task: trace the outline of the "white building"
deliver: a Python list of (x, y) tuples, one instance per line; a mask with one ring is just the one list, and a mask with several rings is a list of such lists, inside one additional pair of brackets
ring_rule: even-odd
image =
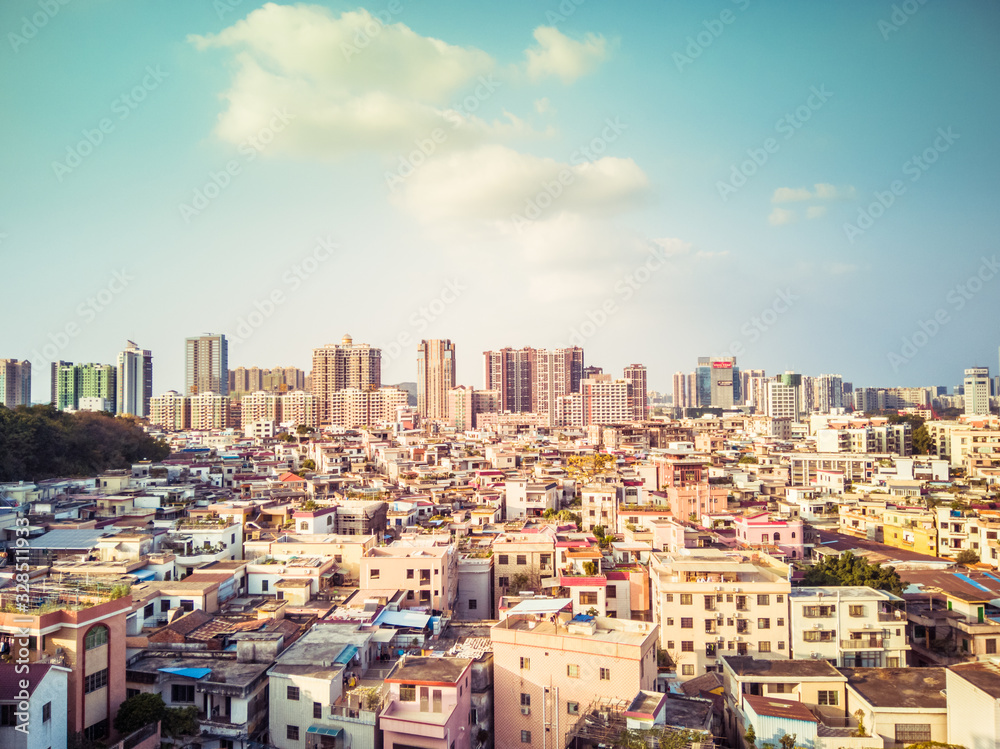
[(989, 369), (985, 367), (973, 367), (965, 370), (964, 385), (965, 415), (990, 415), (990, 388)]
[(0, 722), (0, 745), (6, 749), (51, 749), (68, 746), (68, 726), (66, 718), (66, 709), (68, 694), (68, 668), (47, 664), (37, 663), (21, 666), (11, 663), (0, 664), (0, 714), (3, 718)]
[(986, 749), (1000, 746), (1000, 666), (994, 662), (961, 663), (948, 668), (946, 690), (948, 705), (948, 742), (974, 749)]

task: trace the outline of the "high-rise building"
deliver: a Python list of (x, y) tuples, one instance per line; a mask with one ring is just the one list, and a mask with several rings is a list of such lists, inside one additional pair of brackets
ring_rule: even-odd
[(475, 390), (471, 387), (465, 386), (457, 386), (448, 392), (449, 424), (460, 432), (473, 429), (478, 427), (477, 418), (479, 414), (497, 412), (499, 405), (499, 392), (491, 390)]
[(381, 350), (368, 344), (354, 344), (350, 335), (344, 335), (340, 344), (329, 344), (313, 350), (311, 381), (311, 391), (316, 398), (320, 413), (321, 424), (338, 423), (331, 420), (332, 412), (331, 397), (337, 392), (349, 388), (365, 391), (381, 388)]
[(613, 380), (610, 375), (601, 374), (595, 377), (586, 379), (581, 382), (580, 395), (582, 414), (582, 426), (588, 426), (592, 424), (611, 424), (631, 420), (628, 383), (624, 380)]
[(149, 402), (152, 395), (153, 372), (151, 351), (141, 349), (133, 341), (127, 341), (128, 347), (117, 355), (117, 413), (145, 417), (149, 416)]
[(640, 364), (632, 364), (624, 368), (624, 378), (628, 388), (630, 418), (634, 420), (648, 420), (649, 412), (647, 386), (647, 372), (645, 366)]
[(695, 400), (698, 407), (731, 408), (741, 401), (740, 386), (740, 376), (735, 357), (699, 357), (695, 374), (696, 388)]
[(185, 393), (190, 396), (205, 393), (214, 393), (220, 395), (229, 395), (228, 341), (224, 334), (206, 334), (201, 336), (187, 338), (185, 342)]
[(189, 397), (190, 407), (190, 428), (194, 430), (208, 430), (223, 429), (229, 426), (230, 419), (229, 415), (230, 403), (228, 396), (210, 392), (204, 392)]
[(532, 398), (534, 379), (535, 350), (530, 348), (518, 349), (505, 348), (500, 350), (484, 352), (484, 390), (497, 390), (500, 394), (500, 411), (519, 413), (534, 411)]
[(815, 385), (816, 397), (814, 405), (817, 412), (825, 414), (831, 413), (835, 409), (840, 409), (844, 407), (843, 398), (843, 384), (841, 374), (824, 374), (815, 379)]
[(267, 392), (284, 393), (305, 389), (306, 377), (304, 370), (291, 366), (268, 369), (262, 369), (256, 366), (247, 368), (242, 366), (229, 371), (229, 395), (234, 396), (242, 393)]
[(21, 361), (14, 359), (0, 359), (0, 405), (10, 408), (23, 405), (31, 406), (31, 364), (28, 360)]
[(117, 410), (117, 369), (114, 365), (89, 363), (81, 364), (62, 363), (57, 370), (57, 382), (55, 406), (59, 410), (77, 410), (81, 408), (81, 399), (92, 399), (99, 398), (104, 400), (104, 408), (114, 414)]
[(690, 392), (688, 386), (688, 375), (678, 371), (673, 376), (673, 404), (674, 408), (688, 408), (691, 406), (690, 399)]
[(551, 350), (541, 349), (535, 350), (532, 394), (533, 412), (549, 414), (549, 423), (553, 424), (556, 408), (556, 399), (579, 391), (583, 368), (583, 349), (578, 347)]
[(744, 405), (753, 407), (757, 413), (763, 413), (765, 399), (766, 379), (766, 372), (762, 369), (752, 369), (741, 371), (741, 388), (742, 402)]
[(151, 425), (159, 426), (168, 431), (180, 431), (190, 427), (190, 399), (176, 391), (169, 391), (159, 396), (155, 396), (150, 399), (150, 408), (149, 421)]
[(421, 417), (425, 419), (449, 419), (448, 393), (456, 384), (456, 369), (455, 346), (449, 339), (421, 340), (418, 346), (417, 375), (418, 407)]
[(381, 423), (396, 421), (399, 408), (406, 408), (408, 404), (408, 396), (406, 391), (395, 387), (362, 390), (354, 387), (339, 390), (329, 395), (329, 424), (349, 428), (377, 425)]
[(57, 396), (58, 376), (59, 368), (62, 366), (71, 364), (71, 362), (59, 360), (50, 363), (50, 401), (52, 405), (57, 407)]
[(990, 415), (990, 400), (989, 396), (990, 384), (988, 367), (973, 367), (965, 370), (964, 385), (964, 401), (965, 407), (964, 411), (966, 415)]

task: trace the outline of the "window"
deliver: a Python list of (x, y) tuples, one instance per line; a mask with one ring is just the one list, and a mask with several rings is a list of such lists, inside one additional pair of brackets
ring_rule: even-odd
[(193, 684), (173, 684), (171, 692), (171, 700), (175, 703), (193, 703), (195, 699), (195, 688)]
[(520, 668), (524, 670), (530, 670), (530, 658), (524, 657), (520, 657)]
[[(107, 686), (108, 682), (108, 669), (106, 668), (85, 677), (85, 694), (89, 694)], [(190, 687), (192, 693), (192, 697), (191, 701), (193, 701), (193, 694), (194, 688), (192, 684)]]
[(142, 692), (138, 689), (126, 688), (126, 699), (130, 699), (132, 697), (136, 696)]
[(579, 596), (579, 601), (581, 605), (596, 605), (598, 602), (598, 596), (597, 592), (581, 592)]
[(406, 599), (408, 600), (412, 600), (415, 598), (414, 591), (412, 590), (408, 590), (406, 594)]
[(675, 642), (673, 641), (667, 641), (666, 648), (668, 650), (673, 650), (675, 647)]
[(85, 649), (90, 650), (101, 646), (107, 644), (108, 640), (108, 628), (103, 625), (99, 625), (90, 629), (85, 637)]
[(470, 599), (468, 602), (468, 609), (471, 610), (477, 610), (478, 602), (477, 604), (477, 599)]
[(681, 652), (694, 652), (694, 641), (681, 641)]
[(531, 731), (523, 730), (521, 732), (521, 743), (527, 744), (531, 744)]
[(505, 588), (509, 587), (509, 577), (498, 577), (498, 587)]
[(571, 702), (567, 702), (567, 714), (572, 715), (579, 715), (579, 703), (570, 701)]
[(292, 725), (286, 725), (286, 739), (295, 741), (299, 741), (299, 727)]
[(606, 589), (606, 598), (617, 598), (617, 588), (613, 585), (609, 585)]
[(834, 690), (820, 690), (818, 693), (818, 704), (821, 705), (834, 706), (839, 705), (839, 693)]
[(707, 643), (705, 647), (706, 657), (716, 657), (716, 643)]
[(16, 714), (17, 709), (16, 705), (6, 705), (0, 705), (0, 726), (14, 726), (18, 725)]
[(435, 713), (441, 713), (443, 705), (443, 695), (442, 690), (438, 689), (432, 690), (432, 711)]
[(785, 623), (784, 618), (778, 618), (776, 622), (776, 626), (779, 627), (783, 627)]
[(416, 695), (416, 685), (412, 684), (401, 684), (399, 692), (401, 702), (415, 702), (417, 698)]
[(579, 665), (573, 664), (567, 664), (567, 676), (571, 678), (579, 678)]
[(51, 702), (48, 702), (43, 705), (42, 712), (42, 723), (47, 722), (51, 720)]
[(522, 707), (530, 707), (530, 694), (524, 693), (520, 693), (520, 703)]
[(988, 654), (993, 654), (997, 653), (997, 644), (995, 638), (989, 638), (985, 640), (985, 652)]
[(507, 554), (502, 554), (498, 556), (498, 564), (503, 565), (507, 565), (509, 562), (509, 558)]
[(895, 739), (897, 743), (904, 743), (906, 744), (931, 741), (931, 733), (930, 724), (895, 724)]
[(610, 668), (600, 668), (600, 680), (605, 681), (610, 681), (611, 679), (610, 672)]
[(784, 602), (784, 596), (783, 594), (779, 594), (777, 595), (776, 596), (776, 602), (780, 604)]
[(686, 628), (690, 629), (693, 628), (693, 618), (686, 617), (681, 619), (681, 625), (680, 623), (681, 628)]
[(406, 578), (409, 579), (413, 579), (414, 577), (414, 569), (407, 569), (406, 574)]
[(854, 617), (863, 617), (865, 614), (865, 607), (862, 605), (849, 605), (849, 616)]
[(758, 618), (758, 629), (766, 629), (770, 628), (770, 618)]
[(685, 594), (681, 593), (680, 596), (680, 605), (691, 605), (693, 602), (693, 594)]
[(269, 581), (265, 579), (266, 580), (262, 580), (261, 586), (262, 592), (268, 592), (269, 588)]
[(293, 701), (298, 701), (300, 698), (300, 688), (293, 686), (286, 686), (286, 699)]
[(84, 735), (86, 739), (93, 741), (104, 738), (108, 735), (108, 730), (109, 726), (108, 719), (104, 719), (91, 725), (84, 730)]
[(153, 617), (155, 613), (154, 606), (153, 604), (148, 604), (144, 609), (144, 617), (147, 618)]
[(323, 717), (322, 703), (318, 702), (313, 702), (313, 719), (322, 719)]
[(748, 644), (744, 642), (736, 643), (737, 647), (737, 655), (744, 656), (748, 654)]
[(778, 641), (777, 646), (777, 650), (784, 650), (785, 648), (785, 642), (783, 641)]
[(757, 594), (757, 605), (769, 605), (769, 594)]
[(551, 554), (540, 554), (539, 560), (540, 562), (540, 567), (545, 568), (549, 566), (551, 562)]
[(758, 644), (758, 652), (762, 653), (766, 653), (771, 652), (771, 643), (768, 641), (760, 641)]
[(370, 569), (370, 579), (374, 580), (380, 578), (380, 569), (376, 569), (372, 568), (374, 569)]
[(671, 593), (667, 593), (669, 594), (665, 594), (665, 602), (672, 603), (674, 599), (674, 595)]
[(687, 676), (694, 676), (694, 664), (682, 664), (682, 675)]
[(671, 616), (666, 619), (666, 626), (673, 626), (674, 624), (674, 620)]
[(516, 564), (522, 566), (527, 564), (527, 559), (526, 555), (516, 555)]

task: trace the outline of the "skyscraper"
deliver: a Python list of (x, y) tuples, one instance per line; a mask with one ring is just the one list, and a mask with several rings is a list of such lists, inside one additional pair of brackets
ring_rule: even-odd
[(418, 409), (422, 418), (429, 419), (449, 419), (448, 393), (456, 384), (456, 370), (455, 345), (448, 339), (421, 340), (418, 348), (417, 371)]
[(28, 360), (22, 361), (14, 359), (0, 359), (0, 405), (12, 408), (22, 405), (31, 406), (31, 364)]
[(966, 415), (990, 415), (989, 380), (989, 369), (985, 367), (973, 367), (965, 370), (964, 385), (964, 401), (965, 407), (964, 411)]
[(730, 408), (741, 402), (740, 383), (740, 376), (735, 357), (699, 357), (695, 375), (696, 385), (695, 401), (698, 407)]
[(685, 373), (678, 371), (673, 376), (673, 407), (679, 409), (691, 407), (688, 385), (688, 377)]
[(624, 368), (624, 378), (628, 387), (629, 408), (632, 420), (647, 420), (649, 414), (647, 390), (647, 374), (645, 366), (640, 364), (632, 364)]
[(224, 334), (206, 334), (201, 336), (187, 338), (185, 344), (185, 395), (195, 395), (206, 393), (215, 393), (221, 395), (228, 395), (229, 376), (228, 359), (228, 342)]
[(58, 410), (77, 410), (81, 408), (81, 399), (103, 399), (103, 409), (115, 414), (117, 401), (117, 369), (114, 365), (93, 363), (81, 364), (62, 363), (58, 368), (55, 405)]
[(381, 385), (381, 349), (373, 347), (368, 344), (354, 344), (351, 336), (345, 334), (340, 344), (329, 344), (313, 350), (312, 367), (310, 378), (310, 386), (320, 412), (320, 420), (322, 424), (331, 424), (331, 396), (339, 391), (349, 388), (365, 391), (379, 389)]
[(58, 408), (57, 399), (58, 371), (61, 366), (72, 364), (71, 362), (59, 360), (50, 363), (50, 401), (52, 405)]
[(152, 385), (153, 379), (151, 351), (141, 349), (133, 341), (127, 341), (127, 348), (118, 354), (117, 363), (117, 413), (134, 415), (145, 418), (149, 416), (149, 402), (152, 395)]
[(551, 350), (535, 349), (532, 395), (533, 412), (549, 414), (549, 424), (553, 425), (556, 412), (556, 402), (558, 398), (579, 391), (583, 368), (583, 349), (578, 347)]
[(584, 350), (579, 347), (549, 350), (528, 348), (516, 350), (509, 348), (484, 352), (484, 389), (500, 391), (500, 410), (515, 413), (532, 412), (554, 414), (557, 400), (562, 396), (578, 392), (584, 375)]

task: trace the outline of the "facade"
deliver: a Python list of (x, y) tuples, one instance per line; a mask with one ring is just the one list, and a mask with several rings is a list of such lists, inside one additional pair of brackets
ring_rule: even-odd
[(51, 749), (68, 746), (68, 734), (65, 708), (68, 691), (68, 668), (47, 663), (37, 663), (26, 665), (3, 663), (0, 667), (0, 745), (7, 749)]
[(989, 375), (989, 369), (985, 366), (965, 369), (964, 384), (964, 414), (974, 416), (990, 414), (990, 393), (991, 385)]
[(317, 408), (326, 410), (326, 423), (349, 428), (367, 425), (375, 425), (389, 421), (395, 421), (399, 409), (407, 407), (407, 391), (392, 387), (364, 390), (352, 387), (335, 391), (324, 400), (314, 393)]
[[(567, 735), (582, 714), (602, 698), (616, 700), (642, 689), (652, 690), (657, 678), (656, 646), (658, 635), (657, 627), (652, 623), (601, 617), (571, 617), (566, 613), (547, 612), (538, 614), (518, 613), (518, 606), (490, 630), (494, 656), (494, 708), (496, 716), (503, 716), (494, 724), (494, 745), (498, 747), (531, 747), (537, 749), (561, 749), (567, 745)], [(561, 608), (565, 601), (558, 598), (555, 606)]]
[(448, 414), (448, 423), (460, 432), (477, 428), (479, 424), (478, 415), (485, 413), (497, 413), (500, 407), (499, 392), (494, 390), (476, 390), (468, 386), (459, 386), (451, 389), (447, 394)]
[(31, 406), (31, 363), (27, 361), (21, 361), (14, 359), (0, 359), (0, 405), (10, 408), (14, 408), (22, 405)]
[(678, 677), (685, 681), (721, 668), (723, 655), (749, 655), (763, 659), (788, 659), (790, 651), (790, 631), (787, 600), (791, 587), (789, 581), (774, 570), (751, 562), (743, 555), (705, 548), (679, 550), (675, 553), (654, 553), (651, 557), (650, 572), (653, 606), (653, 621), (659, 625), (660, 645), (675, 663)]
[(691, 398), (690, 391), (688, 387), (688, 377), (685, 373), (677, 372), (673, 376), (672, 385), (673, 383), (673, 407), (682, 409), (691, 407)]
[(104, 398), (107, 411), (116, 412), (117, 390), (117, 368), (111, 365), (87, 363), (89, 364), (64, 364), (58, 367), (55, 405), (58, 410), (80, 410), (80, 401), (84, 398)]
[(417, 371), (418, 409), (422, 418), (443, 420), (449, 418), (448, 394), (456, 385), (456, 369), (455, 346), (449, 339), (421, 340), (418, 348)]
[(550, 350), (540, 349), (535, 351), (534, 359), (532, 403), (534, 412), (549, 414), (548, 423), (554, 425), (558, 399), (579, 391), (583, 367), (583, 350), (578, 347)]
[(948, 703), (948, 742), (971, 748), (983, 748), (1000, 746), (1000, 666), (993, 662), (981, 662), (954, 665), (947, 669), (946, 688)]
[(228, 396), (210, 392), (203, 392), (189, 397), (190, 409), (190, 421), (189, 428), (195, 430), (209, 430), (226, 428), (230, 422), (229, 414), (230, 410), (230, 402)]
[(169, 391), (159, 396), (155, 396), (150, 399), (150, 409), (149, 420), (151, 425), (158, 426), (168, 431), (180, 431), (189, 428), (191, 419), (190, 406), (190, 399), (175, 391)]
[(454, 547), (409, 547), (392, 546), (369, 549), (360, 561), (360, 586), (362, 590), (374, 589), (383, 590), (387, 587), (406, 591), (404, 606), (409, 607), (427, 607), (440, 611), (450, 611), (454, 609), (457, 596), (458, 576), (458, 562)]
[(150, 400), (153, 394), (153, 376), (152, 355), (150, 351), (141, 349), (133, 341), (128, 341), (127, 348), (118, 354), (117, 363), (117, 413), (132, 415), (145, 418), (149, 416)]
[(645, 366), (640, 364), (631, 364), (624, 369), (624, 378), (628, 386), (628, 393), (630, 416), (631, 420), (645, 421), (649, 415), (647, 384), (647, 374)]
[(514, 413), (533, 412), (532, 396), (534, 385), (535, 350), (530, 348), (518, 349), (505, 348), (500, 350), (484, 352), (484, 390), (497, 390), (500, 395), (500, 411)]
[(740, 392), (740, 376), (735, 357), (699, 357), (695, 375), (695, 387), (694, 398), (696, 407), (731, 408), (742, 400)]
[(206, 334), (201, 336), (186, 338), (185, 343), (185, 394), (191, 396), (206, 393), (212, 393), (225, 396), (229, 391), (228, 340), (224, 334)]
[(368, 344), (354, 344), (351, 336), (345, 334), (340, 344), (329, 344), (313, 350), (312, 367), (310, 386), (320, 408), (320, 424), (338, 423), (331, 421), (335, 405), (331, 399), (334, 394), (348, 388), (363, 391), (376, 390), (381, 387), (381, 349), (373, 347)]
[(793, 588), (791, 592), (791, 657), (799, 659), (822, 658), (839, 667), (860, 668), (884, 667), (899, 668), (907, 665), (909, 648), (905, 607), (902, 599), (887, 592), (864, 586), (844, 586), (840, 587), (809, 587)]
[(415, 746), (424, 749), (471, 749), (474, 740), (471, 735), (472, 675), (473, 660), (467, 658), (403, 657), (385, 678), (385, 705), (379, 717), (384, 749), (410, 749)]
[(592, 424), (608, 424), (631, 420), (631, 414), (628, 382), (624, 380), (613, 380), (610, 375), (601, 374), (581, 381), (580, 394), (582, 417), (580, 426), (588, 426)]

